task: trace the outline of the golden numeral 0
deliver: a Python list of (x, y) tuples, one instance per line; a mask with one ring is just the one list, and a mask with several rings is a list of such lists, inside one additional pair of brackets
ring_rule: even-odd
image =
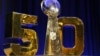
[(62, 45), (62, 53), (66, 55), (81, 55), (84, 49), (84, 27), (83, 23), (79, 18), (73, 17), (61, 17), (60, 19), (59, 17), (59, 21), (60, 31), (59, 29), (60, 34), (61, 42), (63, 42), (62, 37), (63, 39), (63, 31), (62, 33), (63, 26), (68, 26), (69, 25), (74, 27), (75, 29), (75, 44), (73, 48), (67, 48)]

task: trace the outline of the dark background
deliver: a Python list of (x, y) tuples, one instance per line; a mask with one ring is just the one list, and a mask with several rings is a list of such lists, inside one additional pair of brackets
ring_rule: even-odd
[[(100, 54), (100, 46), (99, 42), (100, 38), (99, 39), (100, 35), (99, 33), (100, 31), (100, 0), (59, 0), (59, 1), (61, 5), (61, 12), (59, 16), (61, 17), (63, 16), (67, 16), (65, 17), (71, 16), (69, 17), (73, 16), (81, 18), (84, 23), (85, 31), (84, 35), (85, 37), (84, 36), (85, 40), (85, 46), (83, 55), (90, 55), (99, 56)], [(36, 15), (38, 16), (38, 23), (37, 32), (39, 40), (39, 48), (37, 54), (43, 54), (44, 50), (45, 35), (46, 31), (47, 18), (46, 14), (45, 16), (41, 10), (40, 4), (42, 0), (0, 0), (0, 55), (4, 55), (3, 49), (4, 39), (5, 41), (4, 37), (5, 39), (4, 35), (5, 36), (4, 32), (5, 34), (5, 24), (6, 14), (11, 13), (9, 12), (15, 11), (17, 12), (29, 14)], [(68, 43), (68, 38), (64, 40), (65, 45), (64, 43), (65, 47), (66, 45), (67, 41)], [(73, 41), (69, 43), (69, 45), (72, 44)], [(65, 42), (66, 40), (66, 44)]]

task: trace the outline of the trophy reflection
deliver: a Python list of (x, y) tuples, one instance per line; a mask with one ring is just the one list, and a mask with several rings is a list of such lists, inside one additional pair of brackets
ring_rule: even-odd
[[(9, 46), (10, 44), (9, 48), (4, 49), (5, 54), (8, 56), (12, 55), (10, 56), (14, 55), (15, 56), (21, 55), (22, 56), (32, 56), (36, 54), (38, 47), (38, 41), (36, 31), (30, 28), (28, 28), (28, 25), (32, 25), (32, 28), (34, 24), (35, 26), (37, 22), (37, 16), (36, 16), (25, 14), (14, 12), (12, 14), (8, 15), (7, 20), (6, 24), (7, 22), (7, 26), (11, 25), (10, 29), (8, 26), (6, 31), (12, 31), (10, 32), (12, 33), (7, 32), (9, 33), (6, 32), (6, 37), (6, 39), (10, 40), (8, 42), (10, 43)], [(9, 38), (7, 38), (7, 37), (11, 37)], [(23, 26), (25, 27), (22, 27)]]

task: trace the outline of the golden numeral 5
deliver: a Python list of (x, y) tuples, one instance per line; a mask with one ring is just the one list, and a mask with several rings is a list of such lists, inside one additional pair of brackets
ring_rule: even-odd
[[(23, 45), (18, 44), (20, 43), (11, 43), (11, 49), (13, 54), (16, 55), (21, 55), (28, 56), (35, 55), (37, 51), (38, 47), (38, 42), (37, 35), (35, 30), (29, 29), (25, 28), (27, 29), (21, 27), (21, 25), (24, 25), (29, 24), (34, 25), (32, 24), (36, 25), (37, 21), (37, 16), (25, 14), (17, 13), (18, 12), (13, 12), (12, 15), (12, 35), (11, 33), (12, 36), (10, 37), (14, 38), (18, 38), (22, 40), (23, 44)], [(7, 50), (5, 50), (6, 53), (8, 52), (7, 51)], [(7, 56), (8, 54), (6, 54)], [(9, 50), (8, 51), (9, 53)]]

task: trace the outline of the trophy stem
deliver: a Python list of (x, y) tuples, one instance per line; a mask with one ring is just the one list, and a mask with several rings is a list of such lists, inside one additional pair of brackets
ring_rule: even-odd
[(48, 20), (47, 29), (46, 36), (45, 49), (45, 55), (57, 55), (61, 54), (61, 43), (59, 34), (58, 29), (59, 29), (58, 24), (58, 18), (56, 17), (49, 17)]

